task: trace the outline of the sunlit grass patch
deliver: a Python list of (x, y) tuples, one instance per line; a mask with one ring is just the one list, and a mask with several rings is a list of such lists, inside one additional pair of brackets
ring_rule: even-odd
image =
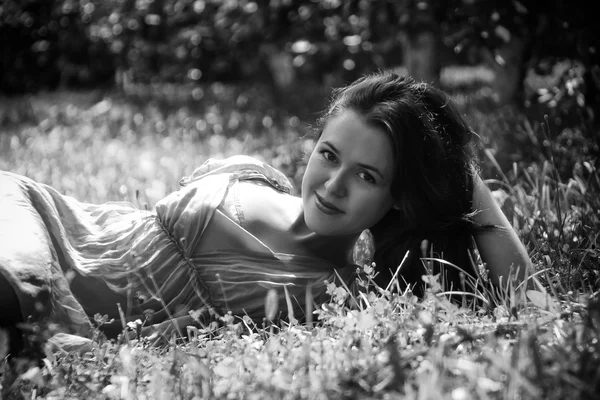
[(304, 137), (310, 130), (294, 115), (270, 115), (269, 109), (239, 112), (240, 97), (248, 102), (247, 93), (232, 93), (233, 98), (223, 104), (189, 104), (169, 113), (156, 103), (140, 104), (130, 103), (115, 93), (99, 97), (97, 93), (90, 93), (88, 98), (79, 93), (75, 98), (81, 103), (69, 102), (56, 94), (43, 95), (12, 107), (17, 110), (24, 108), (20, 117), (26, 120), (19, 124), (6, 123), (0, 139), (1, 151), (0, 168), (28, 176), (82, 201), (99, 202), (114, 200), (138, 201), (135, 195), (138, 191), (149, 206), (177, 188), (180, 179), (191, 172), (210, 157), (221, 158), (243, 153), (271, 163), (298, 181), (300, 164), (305, 151), (310, 149), (310, 139)]

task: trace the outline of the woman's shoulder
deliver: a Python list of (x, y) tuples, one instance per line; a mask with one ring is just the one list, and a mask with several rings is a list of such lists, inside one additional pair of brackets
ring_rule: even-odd
[(289, 180), (284, 174), (268, 164), (255, 158), (244, 155), (237, 155), (222, 159), (210, 158), (199, 167), (195, 169), (191, 175), (184, 177), (180, 180), (181, 186), (185, 186), (209, 176), (221, 174), (234, 174), (241, 179), (259, 176), (262, 176), (278, 189), (285, 192), (290, 193), (292, 186)]
[(237, 188), (236, 202), (240, 210), (243, 214), (244, 221), (249, 224), (267, 224), (282, 227), (290, 224), (297, 219), (298, 215), (302, 211), (301, 199), (281, 190), (270, 183), (260, 180), (240, 181)]
[(268, 182), (260, 179), (237, 180), (219, 209), (219, 210), (241, 227), (243, 231), (252, 235), (273, 252), (278, 253), (298, 253), (299, 249), (290, 235), (290, 228), (299, 217), (301, 212), (301, 199), (279, 190)]
[[(181, 179), (180, 183), (182, 187), (157, 203), (156, 208), (159, 213), (165, 207), (179, 214), (184, 211), (189, 212), (193, 210), (211, 210), (223, 203), (243, 203), (243, 207), (236, 207), (239, 213), (250, 214), (257, 207), (264, 206), (268, 210), (272, 209), (270, 200), (279, 193), (290, 193), (291, 185), (286, 176), (279, 171), (265, 163), (252, 157), (240, 155), (222, 159), (210, 158), (191, 174)], [(232, 207), (225, 207), (226, 214)], [(235, 221), (239, 219), (236, 215), (232, 215)], [(261, 190), (270, 187), (272, 191)]]

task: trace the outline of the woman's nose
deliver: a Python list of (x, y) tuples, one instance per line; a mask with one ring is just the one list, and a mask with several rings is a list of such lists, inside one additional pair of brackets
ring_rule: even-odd
[(326, 181), (324, 186), (328, 193), (336, 197), (343, 197), (347, 194), (347, 189), (344, 175), (342, 171), (337, 170), (332, 172), (327, 181)]

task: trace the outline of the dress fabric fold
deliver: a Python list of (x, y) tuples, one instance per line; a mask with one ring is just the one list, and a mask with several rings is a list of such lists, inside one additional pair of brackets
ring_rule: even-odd
[[(246, 156), (236, 156), (223, 160), (209, 160), (181, 181), (182, 188), (159, 201), (153, 211), (141, 210), (128, 202), (112, 202), (97, 205), (80, 202), (45, 185), (15, 174), (0, 171), (0, 279), (7, 281), (16, 293), (23, 319), (57, 324), (65, 333), (89, 336), (95, 315), (106, 315), (115, 321), (102, 327), (106, 335), (113, 336), (122, 331), (121, 311), (127, 321), (142, 320), (144, 334), (166, 334), (196, 323), (198, 312), (221, 315), (230, 311), (237, 316), (247, 315), (256, 321), (265, 316), (265, 297), (270, 289), (276, 290), (280, 311), (285, 315), (287, 310), (286, 293), (292, 304), (296, 318), (302, 317), (306, 299), (306, 287), (310, 286), (314, 303), (327, 300), (325, 281), (334, 281), (338, 275), (350, 282), (353, 270), (351, 266), (338, 268), (323, 259), (272, 252), (259, 252), (245, 248), (217, 250), (203, 253), (195, 251), (217, 209), (235, 210), (234, 186), (243, 181), (260, 181), (289, 194), (291, 186), (285, 175), (266, 164)], [(240, 227), (239, 234), (244, 235), (244, 229)]]

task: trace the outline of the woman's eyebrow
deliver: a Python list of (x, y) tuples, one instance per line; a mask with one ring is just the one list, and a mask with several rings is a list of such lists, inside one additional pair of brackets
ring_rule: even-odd
[[(382, 172), (376, 167), (368, 164), (361, 163), (357, 163), (358, 166), (365, 169), (369, 170), (377, 174), (382, 180), (386, 180), (385, 179)], [(340, 154), (339, 150), (330, 142), (328, 141), (321, 142), (329, 147), (333, 150), (333, 152), (337, 154)]]
[(331, 149), (334, 153), (338, 154), (340, 153), (338, 149), (330, 142), (326, 140), (325, 140), (320, 143), (324, 144)]

